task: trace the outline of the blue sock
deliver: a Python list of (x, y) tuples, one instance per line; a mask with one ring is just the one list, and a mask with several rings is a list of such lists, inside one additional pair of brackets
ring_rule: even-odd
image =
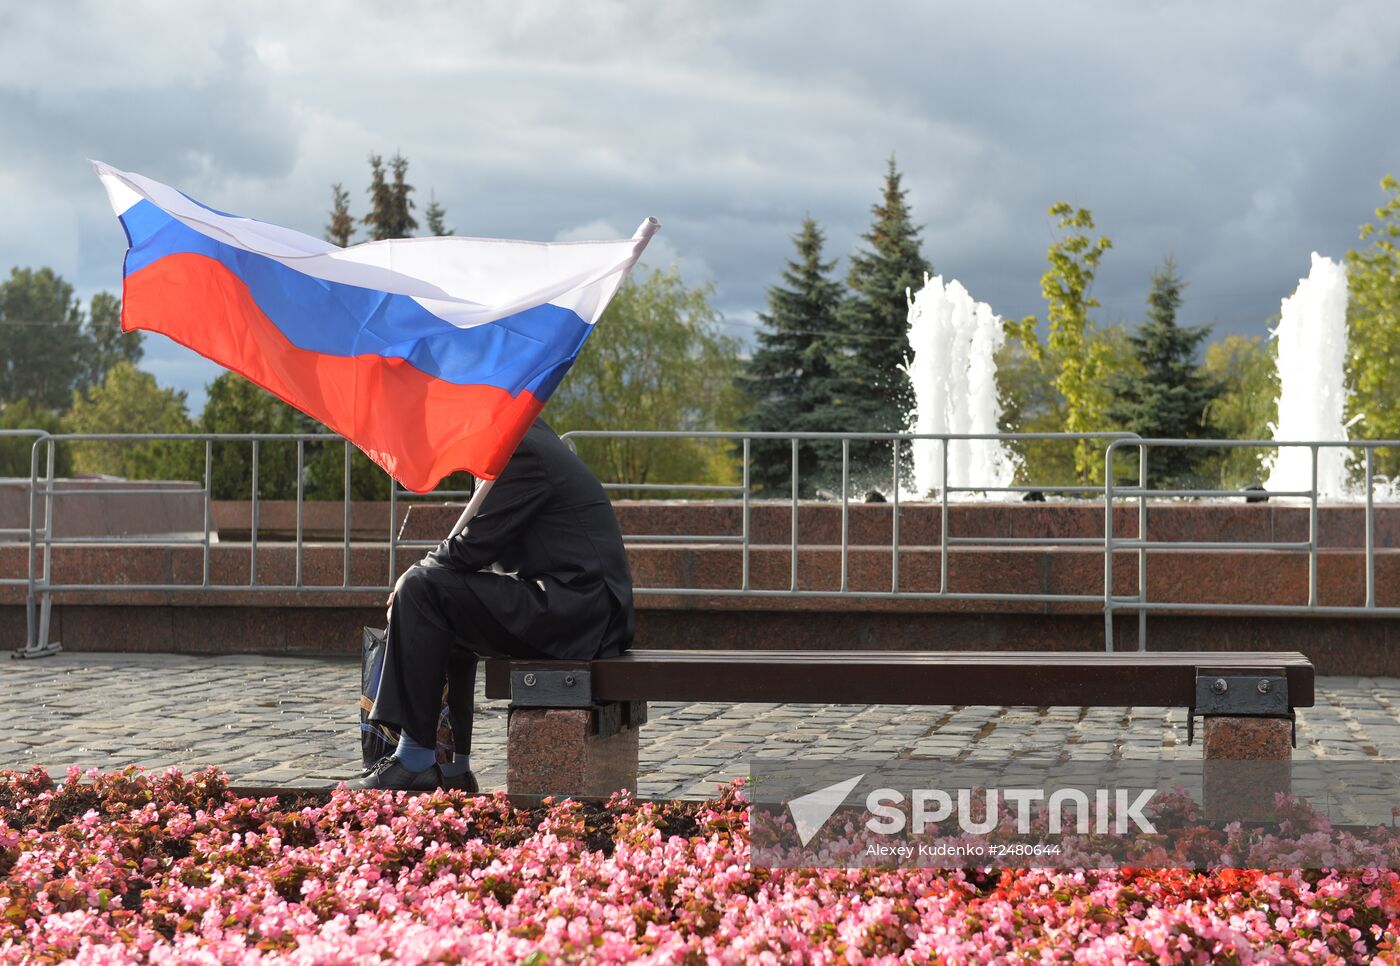
[(412, 771), (418, 772), (426, 770), (432, 767), (436, 760), (436, 748), (426, 748), (416, 743), (407, 733), (402, 732), (394, 755), (402, 766)]

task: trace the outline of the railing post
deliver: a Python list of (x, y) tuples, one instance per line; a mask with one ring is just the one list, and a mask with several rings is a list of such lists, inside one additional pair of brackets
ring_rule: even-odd
[(343, 576), (342, 587), (350, 587), (350, 576), (351, 556), (350, 552), (351, 534), (351, 464), (352, 457), (351, 444), (347, 438), (344, 443), (343, 520)]
[(52, 581), (52, 568), (54, 525), (54, 508), (56, 460), (55, 442), (51, 437), (47, 440), (46, 455), (45, 508), (43, 533), (45, 546), (43, 555), (42, 584), (46, 589)]
[(390, 475), (389, 542), (388, 567), (389, 567), (388, 584), (391, 589), (395, 586), (397, 578), (396, 558), (398, 529), (397, 520), (397, 504), (398, 482)]
[(751, 514), (750, 497), (750, 438), (745, 436), (743, 440), (742, 453), (743, 457), (742, 476), (742, 560), (741, 589), (747, 591), (750, 584), (750, 518)]
[(1311, 456), (1311, 480), (1309, 514), (1309, 566), (1308, 589), (1308, 607), (1316, 607), (1318, 602), (1317, 581), (1318, 557), (1318, 465), (1319, 447), (1314, 444), (1309, 447)]
[(799, 488), (800, 482), (799, 459), (799, 440), (794, 436), (791, 440), (791, 509), (790, 532), (791, 553), (790, 562), (790, 590), (795, 592), (798, 588), (799, 508)]
[(298, 437), (296, 441), (296, 491), (295, 514), (295, 585), (298, 589), (302, 587), (303, 553), (303, 514), (304, 492), (304, 438)]
[(211, 531), (212, 485), (212, 439), (205, 439), (203, 523), (202, 574), (202, 587), (208, 588), (210, 582)]
[(1106, 653), (1114, 651), (1113, 604), (1114, 571), (1113, 564), (1114, 520), (1114, 463), (1116, 441), (1110, 441), (1106, 450), (1105, 463), (1104, 496), (1105, 513), (1104, 534), (1104, 567), (1105, 579), (1104, 600), (1105, 646)]
[(253, 438), (252, 443), (252, 448), (250, 522), (250, 571), (249, 586), (255, 586), (257, 582), (257, 556), (259, 509), (259, 470), (260, 448), (258, 438)]
[(844, 594), (848, 589), (848, 552), (849, 484), (849, 437), (842, 437), (841, 515), (840, 581), (840, 591)]
[[(52, 604), (50, 586), (52, 577), (51, 562), (53, 550), (53, 496), (56, 463), (55, 442), (50, 434), (41, 431), (31, 449), (31, 463), (25, 612), (26, 610), (26, 635), (25, 646), (15, 651), (12, 657), (29, 659), (54, 655), (62, 649), (60, 644), (49, 641)], [(37, 491), (40, 480), (38, 474), (38, 446), (44, 444), (46, 455), (44, 526), (38, 529), (35, 511)], [(41, 534), (43, 539), (42, 577), (35, 579), (35, 548)]]
[(899, 468), (901, 440), (897, 437), (892, 440), (893, 447), (892, 466), (892, 520), (891, 543), (892, 547), (891, 568), (892, 572), (891, 593), (898, 593), (899, 589), (900, 550), (899, 541), (900, 511), (900, 481)]
[(940, 594), (948, 594), (949, 584), (949, 530), (950, 524), (948, 494), (949, 441), (946, 437), (940, 440), (941, 456), (940, 513)]
[(43, 440), (41, 436), (31, 447), (31, 474), (29, 492), (29, 524), (27, 566), (26, 623), (26, 650), (31, 650), (36, 646), (35, 599), (35, 582), (36, 502), (38, 482), (38, 447)]
[(36, 501), (38, 482), (38, 449), (44, 438), (40, 436), (31, 447), (31, 473), (29, 489), (29, 522), (27, 566), (26, 617), (26, 635), (25, 652), (31, 652), (37, 649), (36, 597), (35, 586)]
[(1365, 449), (1365, 567), (1365, 607), (1374, 609), (1375, 603), (1375, 534), (1373, 481), (1374, 465), (1374, 447), (1368, 445)]
[[(1138, 554), (1138, 600), (1140, 604), (1146, 604), (1148, 595), (1148, 550), (1146, 546), (1148, 522), (1147, 492), (1149, 447), (1145, 444), (1139, 444), (1139, 460), (1138, 539), (1140, 544)], [(1138, 607), (1138, 634), (1137, 649), (1141, 652), (1147, 651), (1147, 610), (1143, 607)]]

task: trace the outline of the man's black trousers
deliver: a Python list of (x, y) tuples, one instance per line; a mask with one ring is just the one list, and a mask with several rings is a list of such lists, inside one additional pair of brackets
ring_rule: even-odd
[(465, 733), (454, 735), (457, 752), (470, 752), (472, 707), (478, 657), (504, 657), (549, 659), (550, 655), (514, 636), (492, 615), (511, 612), (527, 596), (543, 592), (533, 583), (488, 571), (465, 573), (441, 566), (416, 565), (404, 574), (397, 583), (390, 615), (381, 683), (369, 720), (401, 728), (418, 746), (435, 748), (444, 684), (450, 682), (449, 697), (455, 720), (466, 724)]

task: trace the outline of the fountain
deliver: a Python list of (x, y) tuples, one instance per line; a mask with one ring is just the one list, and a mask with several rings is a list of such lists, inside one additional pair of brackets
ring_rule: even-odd
[[(941, 276), (925, 277), (925, 286), (910, 297), (908, 339), (914, 355), (908, 369), (916, 398), (910, 427), (913, 433), (997, 434), (1002, 410), (996, 383), (995, 353), (1006, 340), (1002, 324), (987, 303), (975, 302), (962, 284), (953, 279), (945, 285)], [(1016, 469), (1015, 458), (1000, 440), (957, 440), (945, 447), (933, 439), (913, 442), (913, 475), (917, 495), (925, 495), (943, 488), (945, 455), (947, 460), (946, 481), (950, 487), (1010, 486)]]
[[(1347, 281), (1344, 265), (1313, 252), (1309, 277), (1301, 280), (1294, 294), (1282, 301), (1281, 321), (1271, 335), (1278, 340), (1277, 363), (1280, 384), (1276, 423), (1271, 424), (1275, 441), (1346, 441), (1348, 424), (1344, 422), (1345, 388)], [(1308, 491), (1313, 487), (1310, 449), (1303, 447), (1282, 447), (1267, 467), (1266, 489), (1273, 491)], [(1327, 447), (1318, 449), (1317, 486), (1319, 497), (1336, 499), (1352, 496), (1348, 484), (1348, 451), (1342, 447)]]

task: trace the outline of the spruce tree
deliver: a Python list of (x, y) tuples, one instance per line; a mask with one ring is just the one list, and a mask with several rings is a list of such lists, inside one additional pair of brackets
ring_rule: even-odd
[(325, 229), (325, 239), (343, 248), (348, 246), (354, 231), (354, 220), (349, 210), (350, 195), (340, 182), (332, 185), (333, 205), (330, 215), (330, 220)]
[[(758, 346), (748, 361), (739, 384), (753, 404), (745, 423), (749, 430), (767, 432), (828, 430), (823, 420), (829, 418), (834, 358), (837, 353), (837, 314), (841, 299), (841, 285), (830, 276), (836, 262), (823, 260), (824, 233), (815, 220), (808, 216), (793, 239), (797, 252), (782, 272), (782, 284), (770, 287), (767, 294), (768, 311), (758, 316), (765, 328), (758, 336)], [(754, 440), (751, 444), (751, 482), (761, 490), (774, 495), (791, 494), (791, 443), (773, 440)], [(799, 444), (798, 459), (802, 494), (809, 494), (817, 483), (830, 484), (832, 445), (806, 442)]]
[(454, 234), (454, 229), (445, 226), (446, 209), (436, 200), (434, 193), (430, 192), (430, 200), (424, 210), (425, 218), (429, 233), (434, 236), (449, 236)]
[(390, 163), (393, 172), (392, 197), (392, 238), (408, 238), (420, 226), (411, 213), (416, 204), (408, 196), (415, 190), (413, 186), (406, 183), (406, 173), (408, 166), (408, 160), (397, 152)]
[(395, 234), (396, 222), (394, 190), (387, 181), (382, 156), (372, 153), (369, 157), (369, 164), (371, 168), (371, 184), (367, 191), (370, 196), (370, 211), (362, 219), (362, 223), (366, 225), (371, 239), (376, 241), (399, 237)]
[[(913, 222), (894, 157), (889, 158), (882, 200), (871, 208), (875, 221), (862, 237), (870, 248), (852, 255), (847, 282), (851, 292), (838, 313), (844, 346), (830, 415), (835, 429), (864, 432), (903, 432), (908, 428), (915, 397), (905, 366), (908, 352), (908, 296), (922, 287), (933, 267), (921, 254), (920, 227)], [(890, 444), (851, 444), (853, 467), (862, 473), (888, 472)]]
[[(1130, 340), (1142, 374), (1119, 374), (1111, 380), (1112, 400), (1106, 413), (1114, 429), (1133, 431), (1146, 438), (1191, 439), (1210, 436), (1206, 413), (1219, 390), (1201, 371), (1196, 360), (1198, 349), (1210, 333), (1210, 326), (1182, 327), (1176, 321), (1186, 283), (1179, 275), (1171, 256), (1152, 275), (1146, 320)], [(1193, 483), (1207, 451), (1176, 447), (1155, 447), (1148, 450), (1148, 485), (1186, 487)]]

